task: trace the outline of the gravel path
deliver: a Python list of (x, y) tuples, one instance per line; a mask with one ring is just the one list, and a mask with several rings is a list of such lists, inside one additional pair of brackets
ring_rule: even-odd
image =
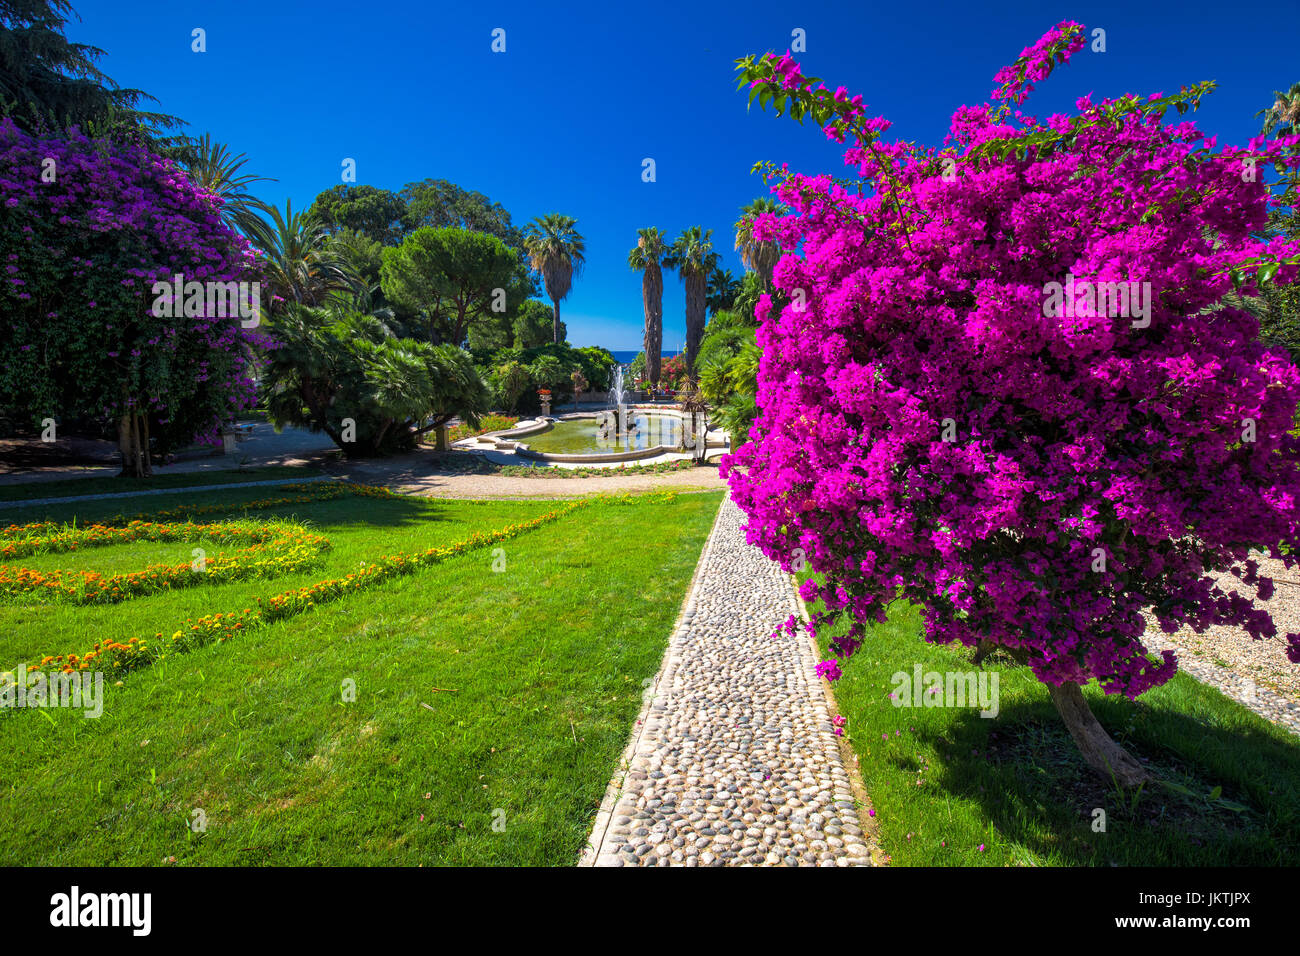
[(431, 474), (420, 471), (420, 462), (382, 461), (349, 462), (328, 466), (332, 474), (362, 483), (384, 484), (404, 493), (426, 496), (454, 498), (566, 498), (602, 492), (630, 492), (668, 490), (676, 491), (722, 489), (728, 487), (715, 468), (698, 468), (677, 472), (580, 477), (537, 478), (471, 474)]
[(1153, 617), (1148, 614), (1148, 629), (1144, 644), (1153, 651), (1172, 649), (1176, 651), (1180, 668), (1198, 680), (1211, 686), (1267, 719), (1300, 736), (1300, 667), (1286, 657), (1282, 634), (1300, 630), (1300, 586), (1296, 582), (1300, 569), (1286, 569), (1282, 562), (1259, 553), (1252, 553), (1252, 558), (1258, 562), (1260, 575), (1275, 579), (1276, 585), (1272, 598), (1266, 602), (1259, 600), (1256, 589), (1230, 574), (1213, 575), (1225, 592), (1235, 590), (1258, 607), (1268, 610), (1279, 630), (1278, 638), (1256, 641), (1242, 628), (1214, 626), (1201, 635), (1186, 627), (1171, 635), (1162, 633)]
[(805, 634), (770, 636), (797, 609), (795, 589), (782, 569), (744, 541), (741, 510), (726, 497), (704, 551), (682, 615), (658, 675), (646, 693), (646, 703), (617, 779), (611, 783), (581, 865), (871, 865), (870, 848), (855, 807), (853, 783), (842, 761), (812, 645)]

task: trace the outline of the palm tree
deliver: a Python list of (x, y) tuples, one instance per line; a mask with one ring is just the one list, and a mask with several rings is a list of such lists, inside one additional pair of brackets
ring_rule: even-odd
[(1300, 127), (1300, 81), (1293, 84), (1287, 92), (1273, 91), (1274, 102), (1268, 109), (1257, 112), (1256, 116), (1265, 117), (1261, 130), (1261, 135), (1269, 136), (1276, 130), (1281, 135), (1295, 134)]
[(228, 225), (249, 236), (260, 222), (259, 212), (268, 211), (266, 206), (247, 191), (247, 187), (256, 182), (274, 182), (275, 180), (241, 171), (248, 159), (245, 154), (232, 154), (226, 145), (213, 142), (207, 133), (192, 143), (188, 160), (184, 164), (187, 176), (193, 184), (222, 199), (221, 216)]
[(688, 371), (693, 375), (695, 359), (706, 321), (706, 293), (707, 277), (717, 266), (719, 255), (712, 251), (711, 230), (705, 230), (700, 226), (693, 226), (685, 230), (674, 243), (663, 263), (676, 270), (684, 281), (686, 296), (686, 362)]
[(366, 234), (346, 227), (331, 233), (328, 243), (328, 255), (337, 262), (343, 273), (351, 282), (351, 288), (335, 290), (328, 295), (329, 301), (339, 303), (340, 308), (349, 309), (371, 317), (380, 322), (390, 336), (409, 337), (406, 323), (383, 293), (380, 279), (383, 245)]
[(706, 288), (706, 304), (711, 316), (732, 308), (741, 290), (741, 281), (735, 278), (731, 271), (715, 268), (708, 277)]
[(646, 359), (646, 376), (651, 383), (658, 386), (662, 353), (662, 295), (663, 291), (662, 264), (668, 249), (666, 236), (655, 227), (638, 229), (638, 244), (630, 250), (628, 257), (629, 268), (635, 271), (643, 271), (643, 307), (645, 320), (643, 342)]
[(271, 222), (259, 220), (251, 225), (250, 238), (263, 254), (261, 268), (269, 294), (265, 299), (271, 312), (279, 311), (282, 307), (276, 304), (277, 297), (283, 304), (296, 303), (312, 306), (321, 305), (331, 292), (338, 289), (353, 289), (357, 281), (333, 247), (327, 230), (311, 215), (292, 212), (291, 201), (287, 201), (284, 212), (273, 206), (265, 207)]
[(559, 344), (560, 309), (559, 302), (569, 294), (573, 280), (580, 272), (585, 260), (585, 240), (576, 230), (576, 218), (553, 212), (536, 218), (526, 226), (524, 246), (531, 267), (542, 275), (547, 295), (553, 302), (553, 342)]
[[(1300, 82), (1296, 82), (1286, 92), (1274, 91), (1274, 102), (1268, 109), (1259, 111), (1256, 115), (1264, 117), (1260, 135), (1267, 136), (1274, 135), (1278, 137), (1300, 133)], [(1293, 234), (1300, 225), (1300, 211), (1297, 207), (1297, 191), (1300, 187), (1300, 170), (1293, 168), (1282, 180), (1283, 186), (1278, 201), (1290, 211), (1284, 213), (1281, 209), (1271, 210), (1269, 216), (1270, 224), (1286, 234)]]
[(753, 223), (758, 216), (765, 213), (784, 214), (789, 211), (783, 204), (768, 198), (758, 198), (742, 208), (742, 216), (735, 224), (736, 233), (735, 248), (740, 254), (743, 265), (758, 274), (763, 290), (771, 289), (772, 273), (783, 252), (775, 241), (758, 241), (753, 234)]

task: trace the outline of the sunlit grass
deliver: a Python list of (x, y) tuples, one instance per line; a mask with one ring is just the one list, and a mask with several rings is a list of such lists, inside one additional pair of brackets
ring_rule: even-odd
[[(973, 671), (969, 649), (925, 644), (916, 609), (896, 606), (887, 623), (871, 627), (862, 646), (833, 687), (871, 801), (884, 850), (900, 865), (1120, 865), (1183, 866), (1293, 863), (1300, 848), (1300, 739), (1184, 674), (1133, 702), (1104, 695), (1094, 686), (1085, 690), (1094, 713), (1110, 733), (1132, 752), (1147, 758), (1165, 782), (1123, 794), (1085, 766), (1043, 687), (1030, 672), (995, 656), (984, 667), (998, 673), (999, 709), (996, 718), (982, 718), (975, 708), (899, 707), (890, 698), (896, 673)], [(819, 634), (823, 651), (831, 634)]]
[[(719, 500), (715, 493), (622, 505), (597, 504), (504, 544), (504, 551), (472, 553), (224, 643), (166, 658), (127, 676), (122, 687), (107, 686), (103, 717), (89, 720), (70, 710), (0, 711), (0, 861), (10, 864), (156, 864), (175, 855), (180, 864), (568, 864), (575, 861), (639, 707), (642, 680), (655, 672)], [(155, 632), (191, 616), (246, 607), (253, 599), (337, 574), (374, 554), (442, 544), (540, 515), (555, 503), (342, 498), (257, 515), (301, 520), (334, 544), (317, 571), (277, 579), (189, 589), (103, 607), (0, 607), (0, 658), (5, 667), (107, 638)], [(74, 557), (100, 569), (148, 561), (159, 552), (133, 545), (96, 549)], [(121, 509), (121, 502), (99, 502), (75, 512), (80, 521)], [(264, 489), (203, 494), (235, 505)], [(171, 495), (139, 500), (169, 508)], [(71, 512), (50, 507), (48, 517), (65, 520)]]

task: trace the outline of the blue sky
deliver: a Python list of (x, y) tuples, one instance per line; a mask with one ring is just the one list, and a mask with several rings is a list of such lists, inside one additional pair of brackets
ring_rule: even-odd
[[(429, 0), (199, 3), (180, 0), (72, 0), (82, 20), (69, 24), (68, 36), (107, 50), (102, 66), (120, 85), (140, 88), (160, 98), (162, 108), (250, 157), (249, 170), (279, 180), (258, 189), (267, 201), (306, 207), (319, 191), (339, 183), (344, 157), (357, 160), (357, 181), (391, 189), (425, 177), (446, 178), (504, 204), (518, 225), (552, 210), (574, 215), (587, 241), (587, 266), (562, 308), (571, 343), (621, 349), (641, 347), (640, 277), (625, 266), (638, 227), (656, 225), (674, 235), (693, 224), (711, 228), (725, 267), (740, 275), (732, 228), (740, 207), (766, 189), (748, 170), (759, 160), (787, 162), (797, 171), (842, 173), (841, 153), (814, 128), (746, 109), (746, 96), (735, 91), (734, 58), (750, 53), (787, 49), (794, 28), (805, 30), (804, 72), (863, 95), (869, 107), (894, 121), (893, 135), (926, 144), (940, 142), (955, 107), (987, 100), (994, 72), (1063, 18), (1106, 29), (1106, 53), (1084, 51), (1031, 95), (1024, 108), (1035, 115), (1071, 110), (1076, 97), (1176, 91), (1182, 84), (1214, 79), (1220, 87), (1195, 117), (1202, 129), (1241, 145), (1259, 130), (1255, 113), (1298, 78), (1289, 56), (1298, 4), (1234, 8), (1205, 3), (918, 2), (901, 4), (664, 2), (629, 4), (443, 3)], [(670, 274), (665, 281), (664, 347), (676, 350), (684, 337), (684, 290)], [(191, 30), (206, 30), (207, 53), (191, 52)], [(493, 28), (506, 30), (506, 53), (491, 52)], [(657, 181), (642, 182), (642, 160), (655, 159)]]

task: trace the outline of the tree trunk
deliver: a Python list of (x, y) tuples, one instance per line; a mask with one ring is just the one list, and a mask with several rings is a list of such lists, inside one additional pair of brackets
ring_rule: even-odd
[(692, 377), (695, 373), (695, 361), (703, 334), (706, 318), (706, 276), (702, 273), (688, 275), (685, 282), (686, 298), (686, 363), (688, 372)]
[(119, 442), (119, 449), (122, 456), (122, 468), (118, 477), (132, 477), (141, 478), (152, 477), (152, 468), (148, 445), (148, 426), (143, 413), (127, 412), (120, 417), (118, 422)]
[(646, 269), (643, 281), (643, 304), (646, 321), (643, 342), (646, 359), (646, 378), (653, 385), (658, 385), (661, 373), (662, 333), (662, 273), (659, 267), (651, 266)]
[(558, 299), (553, 299), (553, 344), (560, 344), (560, 305)]
[(449, 444), (448, 427), (446, 423), (436, 426), (435, 432), (436, 438), (435, 450), (441, 452), (449, 451)]
[(1060, 686), (1048, 685), (1050, 697), (1086, 762), (1104, 776), (1125, 787), (1135, 786), (1152, 778), (1151, 774), (1130, 754), (1110, 737), (1094, 716), (1077, 683), (1067, 683)]

